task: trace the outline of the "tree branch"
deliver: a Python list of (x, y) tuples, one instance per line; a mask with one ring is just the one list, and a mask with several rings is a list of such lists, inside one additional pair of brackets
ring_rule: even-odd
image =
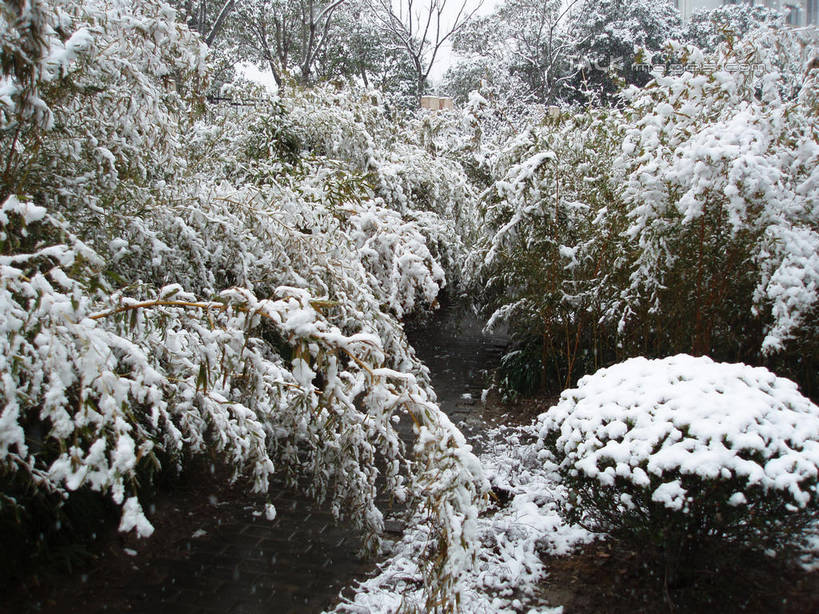
[(205, 43), (209, 46), (211, 46), (214, 40), (224, 27), (224, 23), (236, 4), (237, 0), (227, 0), (223, 6), (208, 34), (205, 38)]

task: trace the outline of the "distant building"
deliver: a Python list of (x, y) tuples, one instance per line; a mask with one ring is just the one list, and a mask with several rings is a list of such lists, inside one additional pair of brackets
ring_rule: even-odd
[(421, 108), (438, 111), (443, 110), (450, 110), (454, 108), (454, 103), (453, 99), (448, 97), (426, 96), (421, 96)]
[(819, 0), (671, 0), (680, 11), (685, 21), (698, 9), (712, 9), (723, 5), (734, 4), (761, 5), (777, 10), (783, 14), (790, 25), (799, 26), (819, 25)]

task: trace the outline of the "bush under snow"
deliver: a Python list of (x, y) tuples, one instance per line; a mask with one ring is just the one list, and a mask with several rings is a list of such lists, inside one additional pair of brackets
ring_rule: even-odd
[(729, 542), (779, 549), (797, 537), (792, 530), (806, 524), (817, 511), (819, 463), (819, 408), (799, 393), (795, 384), (762, 368), (712, 362), (709, 358), (680, 355), (659, 360), (635, 358), (582, 378), (577, 387), (563, 392), (560, 402), (539, 417), (540, 439), (555, 454), (567, 486), (577, 489), (572, 515), (595, 529), (652, 543), (670, 554), (683, 553), (715, 543)]

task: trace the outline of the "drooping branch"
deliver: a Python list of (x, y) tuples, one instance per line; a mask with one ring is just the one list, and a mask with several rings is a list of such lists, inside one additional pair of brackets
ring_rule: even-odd
[[(113, 309), (88, 316), (91, 320), (99, 320), (136, 310), (167, 306), (172, 307), (219, 311), (226, 311), (230, 309), (244, 313), (251, 313), (250, 309), (234, 304), (218, 302), (206, 302), (157, 299), (122, 305)], [(333, 301), (313, 299), (309, 301), (310, 305), (318, 311), (325, 308), (332, 307), (337, 304)], [(262, 311), (256, 310), (251, 312), (270, 319), (270, 316)]]

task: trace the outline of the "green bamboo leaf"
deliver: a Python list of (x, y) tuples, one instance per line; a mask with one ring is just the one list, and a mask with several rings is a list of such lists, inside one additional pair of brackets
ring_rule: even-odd
[(199, 371), (196, 382), (196, 390), (197, 392), (202, 388), (203, 394), (207, 395), (208, 379), (208, 374), (206, 366), (203, 361), (200, 365)]

